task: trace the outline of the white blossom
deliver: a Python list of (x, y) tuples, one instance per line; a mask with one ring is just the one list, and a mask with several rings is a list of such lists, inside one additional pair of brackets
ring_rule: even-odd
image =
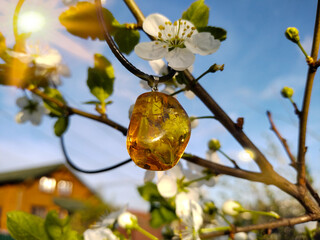
[(211, 54), (218, 50), (221, 41), (215, 39), (209, 32), (203, 32), (199, 33), (191, 22), (180, 19), (173, 23), (163, 15), (155, 13), (148, 16), (143, 23), (143, 30), (150, 35), (156, 38), (156, 41), (139, 43), (135, 48), (136, 54), (143, 59), (150, 61), (165, 58), (169, 66), (177, 71), (181, 71), (186, 69), (193, 64), (195, 58), (194, 54), (206, 55)]
[(112, 226), (116, 222), (118, 218), (122, 213), (126, 212), (127, 206), (121, 208), (117, 211), (116, 211), (109, 213), (105, 216), (102, 216), (98, 222), (94, 225), (92, 226), (95, 228), (99, 228), (108, 227)]
[(41, 102), (41, 99), (35, 95), (32, 95), (32, 98), (30, 99), (27, 97), (21, 97), (16, 100), (16, 104), (21, 108), (21, 111), (17, 114), (15, 119), (17, 123), (23, 123), (27, 121), (29, 121), (34, 125), (38, 125), (41, 123), (42, 117), (46, 112), (46, 111), (45, 107), (41, 105), (40, 100)]
[(182, 239), (188, 239), (192, 240), (196, 239), (200, 239), (199, 234), (199, 230), (203, 223), (203, 218), (202, 216), (203, 212), (201, 206), (196, 202), (198, 201), (192, 200), (190, 199), (185, 192), (180, 192), (176, 197), (175, 204), (176, 202), (176, 214), (182, 221), (185, 225), (185, 229), (181, 231)]
[(87, 229), (84, 233), (84, 240), (118, 240), (119, 238), (115, 235), (113, 233), (110, 229), (106, 228), (97, 228), (93, 229)]
[(248, 237), (246, 233), (244, 232), (239, 232), (234, 235), (234, 240), (248, 240)]
[(137, 224), (137, 217), (129, 212), (123, 212), (118, 218), (118, 222), (120, 227), (127, 229), (131, 229), (135, 227)]
[(60, 85), (61, 83), (60, 76), (70, 77), (70, 71), (67, 65), (62, 64), (62, 57), (59, 52), (55, 49), (50, 48), (48, 45), (40, 44), (38, 43), (34, 44), (30, 42), (27, 42), (25, 48), (26, 52), (20, 52), (12, 51), (8, 50), (7, 52), (11, 57), (19, 59), (22, 62), (26, 64), (34, 64), (36, 68), (35, 73), (36, 76), (42, 76), (46, 77), (56, 85)]
[(196, 128), (199, 124), (199, 120), (196, 118), (194, 117), (196, 116), (190, 116), (191, 126), (192, 129)]
[(235, 216), (239, 214), (239, 210), (237, 209), (242, 209), (242, 207), (240, 203), (236, 201), (232, 200), (229, 200), (225, 202), (222, 207), (222, 211), (226, 214), (231, 216)]

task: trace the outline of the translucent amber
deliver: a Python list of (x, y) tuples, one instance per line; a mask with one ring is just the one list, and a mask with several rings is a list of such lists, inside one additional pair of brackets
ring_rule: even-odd
[(189, 117), (183, 108), (175, 98), (159, 92), (149, 92), (140, 95), (136, 101), (132, 114), (127, 136), (127, 149), (132, 159), (139, 167), (149, 170), (161, 171), (169, 169), (176, 165), (181, 157), (186, 147), (190, 137), (191, 130)]

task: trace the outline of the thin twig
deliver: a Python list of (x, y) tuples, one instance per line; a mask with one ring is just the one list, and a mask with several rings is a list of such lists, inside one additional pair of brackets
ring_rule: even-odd
[[(309, 66), (303, 102), (300, 120), (299, 129), (299, 139), (297, 163), (297, 170), (298, 172), (297, 181), (300, 186), (305, 186), (306, 172), (305, 159), (305, 155), (307, 150), (306, 143), (306, 138), (307, 124), (309, 108), (310, 103), (311, 99), (312, 90), (314, 79), (316, 73), (316, 69), (311, 66)], [(312, 47), (311, 56), (313, 59), (317, 59), (318, 55), (320, 40), (320, 2), (318, 1), (317, 11), (314, 30), (313, 44)], [(302, 188), (302, 194), (304, 194)]]
[[(291, 162), (291, 164), (290, 165), (297, 170), (297, 166), (295, 157), (293, 156), (285, 138), (283, 138), (278, 130), (275, 125), (273, 121), (271, 113), (268, 111), (267, 110), (267, 114), (271, 127), (271, 129), (276, 135), (282, 144), (285, 150), (288, 155)], [(306, 186), (309, 191), (314, 198), (317, 202), (320, 207), (320, 198), (318, 194), (314, 189), (309, 181), (306, 178)]]
[(111, 120), (104, 115), (97, 115), (93, 114), (74, 108), (71, 107), (62, 102), (57, 99), (53, 98), (50, 97), (40, 90), (36, 88), (32, 88), (34, 89), (30, 89), (30, 91), (39, 96), (43, 99), (50, 101), (54, 103), (59, 107), (63, 109), (66, 109), (69, 114), (75, 114), (103, 123), (110, 126), (111, 127), (116, 129), (121, 132), (125, 137), (127, 133), (127, 128), (126, 128), (119, 124)]

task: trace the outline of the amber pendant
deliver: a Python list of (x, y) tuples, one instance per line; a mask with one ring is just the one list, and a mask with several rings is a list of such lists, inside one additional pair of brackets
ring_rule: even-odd
[(150, 92), (140, 95), (137, 99), (132, 114), (127, 135), (127, 149), (131, 157), (135, 164), (144, 169), (158, 171), (167, 170), (175, 166), (181, 157), (186, 147), (190, 137), (191, 131), (190, 121), (188, 115), (178, 101), (174, 97), (158, 92)]

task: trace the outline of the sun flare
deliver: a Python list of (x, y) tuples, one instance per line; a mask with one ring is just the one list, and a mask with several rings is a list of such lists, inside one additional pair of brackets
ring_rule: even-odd
[(39, 12), (33, 11), (29, 11), (21, 14), (20, 18), (19, 16), (18, 24), (19, 30), (23, 32), (32, 32), (32, 33), (40, 31), (45, 26), (46, 22), (46, 20), (43, 14)]

